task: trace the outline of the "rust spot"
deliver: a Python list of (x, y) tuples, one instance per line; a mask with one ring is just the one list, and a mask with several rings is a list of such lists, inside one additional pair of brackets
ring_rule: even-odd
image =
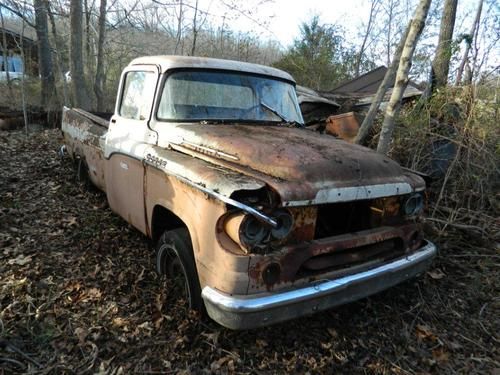
[[(235, 124), (230, 126), (189, 124), (179, 126), (186, 134), (186, 138), (192, 145), (218, 151), (210, 154), (197, 151), (195, 146), (188, 150), (190, 155), (257, 179), (264, 182), (281, 196), (281, 202), (294, 201), (314, 201), (322, 189), (358, 186), (360, 182), (364, 185), (372, 185), (408, 182), (399, 165), (390, 159), (386, 164), (383, 157), (366, 148), (335, 140), (329, 137), (302, 129), (272, 126), (262, 126), (257, 128), (253, 125), (243, 125)], [(238, 160), (231, 160), (219, 155), (238, 155)]]
[[(377, 256), (394, 257), (416, 249), (420, 246), (423, 237), (419, 224), (407, 224), (395, 227), (383, 227), (335, 236), (318, 240), (308, 241), (300, 244), (283, 247), (279, 252), (270, 257), (263, 258), (251, 266), (249, 270), (250, 282), (253, 286), (264, 286), (268, 290), (280, 284), (293, 282), (306, 275), (301, 273), (304, 268), (315, 271), (319, 275), (330, 267), (348, 267), (352, 264), (356, 264)], [(281, 269), (280, 278), (273, 284), (266, 284), (262, 276), (265, 269), (271, 263), (278, 263)]]
[(327, 134), (330, 134), (354, 144), (354, 139), (358, 132), (360, 125), (355, 113), (353, 112), (349, 112), (341, 114), (328, 117), (326, 121), (326, 127), (325, 129)]

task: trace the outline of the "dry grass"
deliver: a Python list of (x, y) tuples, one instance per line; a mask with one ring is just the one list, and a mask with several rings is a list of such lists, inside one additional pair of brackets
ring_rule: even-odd
[(457, 89), (441, 92), (424, 106), (419, 108), (411, 107), (404, 109), (396, 135), (392, 155), (407, 167), (434, 175), (434, 180), (429, 190), (429, 200), (428, 221), (436, 230), (439, 235), (445, 235), (451, 227), (483, 239), (495, 247), (500, 239), (500, 130), (498, 126), (498, 105), (490, 100), (478, 98), (471, 100), (471, 87)]

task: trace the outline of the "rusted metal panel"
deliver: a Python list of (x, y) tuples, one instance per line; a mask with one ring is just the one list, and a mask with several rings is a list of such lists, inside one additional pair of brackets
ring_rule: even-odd
[[(159, 146), (167, 147), (186, 142), (214, 151), (210, 154), (197, 151), (195, 147), (184, 150), (188, 154), (228, 169), (265, 182), (280, 195), (283, 205), (306, 205), (339, 201), (374, 198), (384, 196), (407, 194), (414, 190), (422, 190), (426, 184), (417, 177), (408, 178), (396, 162), (367, 148), (326, 137), (312, 131), (282, 126), (230, 125), (186, 124), (172, 127), (169, 139), (159, 139)], [(226, 157), (217, 157), (217, 152), (232, 156), (235, 160), (230, 160)]]
[[(236, 171), (224, 167), (209, 163), (201, 159), (193, 158), (186, 154), (155, 146), (151, 146), (146, 150), (145, 161), (155, 165), (169, 175), (182, 176), (194, 184), (208, 188), (225, 196), (230, 197), (235, 191), (242, 190), (257, 190), (265, 186), (265, 183)], [(148, 162), (149, 158), (152, 162)]]
[(153, 166), (146, 165), (147, 190), (145, 194), (145, 201), (148, 223), (152, 222), (154, 209), (157, 205), (163, 207), (178, 216), (186, 225), (189, 230), (194, 252), (196, 265), (202, 288), (207, 285), (229, 293), (239, 293), (246, 294), (248, 287), (248, 271), (249, 255), (237, 255), (237, 251), (230, 251), (234, 243), (224, 241), (225, 237), (218, 236), (217, 222), (220, 217), (226, 213), (227, 207), (220, 201), (208, 196), (195, 188), (184, 183), (172, 175), (165, 174), (165, 172)]
[(350, 112), (342, 114), (331, 116), (326, 120), (326, 125), (325, 129), (326, 133), (332, 135), (349, 142), (354, 144), (354, 140), (358, 132), (360, 125), (357, 116), (354, 112)]
[[(318, 268), (323, 265), (323, 274), (300, 275), (300, 269), (310, 260), (318, 257), (335, 254), (341, 254), (336, 258), (331, 258), (329, 262), (339, 262), (347, 267), (350, 260), (355, 263), (373, 255), (374, 248), (369, 248), (369, 245), (379, 244), (391, 240), (399, 241), (398, 250), (394, 249), (392, 256), (415, 250), (420, 245), (422, 238), (420, 226), (416, 224), (405, 224), (407, 225), (374, 228), (354, 233), (350, 233), (312, 241), (308, 241), (295, 245), (285, 246), (277, 252), (268, 256), (253, 256), (249, 269), (250, 281), (250, 290), (259, 291), (277, 289), (293, 284), (302, 278), (312, 280), (318, 277), (324, 277), (324, 273), (327, 272), (330, 265), (327, 261), (315, 261), (308, 266)], [(278, 264), (280, 268), (280, 275), (279, 280), (272, 284), (266, 283), (263, 275), (269, 264)], [(361, 252), (355, 250), (366, 246), (366, 251)], [(344, 251), (352, 249), (352, 255)]]
[(89, 117), (82, 115), (81, 111), (77, 111), (64, 108), (63, 111), (62, 128), (66, 146), (68, 152), (72, 157), (81, 158), (88, 169), (89, 177), (94, 184), (101, 190), (105, 190), (104, 162), (103, 153), (103, 146), (101, 143), (102, 136), (106, 133), (106, 129), (95, 122), (91, 121)]

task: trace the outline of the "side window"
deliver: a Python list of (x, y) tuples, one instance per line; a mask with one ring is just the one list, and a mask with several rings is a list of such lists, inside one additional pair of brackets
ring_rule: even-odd
[(134, 71), (126, 73), (125, 80), (121, 104), (119, 111), (120, 116), (130, 119), (139, 120), (145, 120), (149, 117), (149, 113), (151, 109), (156, 83), (154, 72), (143, 71)]
[(23, 69), (23, 62), (21, 57), (19, 56), (13, 56), (12, 59), (12, 71), (14, 72), (18, 72), (22, 73)]

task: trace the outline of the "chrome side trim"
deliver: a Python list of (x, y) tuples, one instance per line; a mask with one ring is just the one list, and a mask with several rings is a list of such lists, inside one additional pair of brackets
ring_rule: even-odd
[(215, 191), (193, 182), (179, 175), (175, 175), (175, 177), (189, 185), (227, 204), (231, 205), (240, 209), (252, 215), (257, 219), (275, 228), (279, 225), (276, 220), (251, 207), (246, 205), (231, 198), (221, 194)]
[(405, 270), (410, 268), (413, 264), (422, 262), (434, 256), (436, 252), (436, 246), (430, 242), (426, 242), (428, 243), (416, 252), (408, 256), (366, 271), (332, 280), (321, 282), (311, 286), (279, 293), (265, 295), (261, 297), (243, 296), (233, 296), (222, 293), (206, 285), (202, 291), (202, 296), (205, 301), (213, 305), (218, 309), (237, 314), (261, 312), (271, 309), (284, 307), (293, 304), (301, 303), (339, 292), (350, 285), (369, 281), (383, 275)]
[[(173, 176), (186, 184), (207, 194), (225, 203), (240, 209), (245, 212), (253, 216), (260, 221), (275, 228), (279, 225), (276, 220), (255, 209), (251, 207), (206, 187), (200, 184), (194, 182), (180, 175), (167, 170), (158, 165), (158, 162), (154, 162), (144, 157), (143, 162), (148, 165), (162, 171), (167, 174)], [(165, 165), (168, 165), (168, 161), (165, 160)]]

